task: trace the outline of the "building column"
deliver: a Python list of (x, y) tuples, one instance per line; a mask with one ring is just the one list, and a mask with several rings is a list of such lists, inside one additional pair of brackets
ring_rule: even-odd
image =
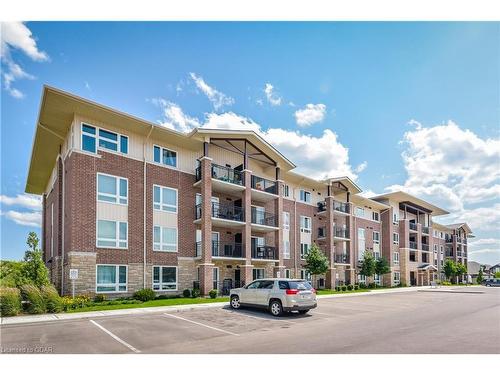
[(212, 246), (212, 223), (211, 219), (212, 215), (212, 204), (211, 200), (212, 194), (212, 189), (211, 170), (212, 160), (207, 156), (205, 156), (200, 159), (201, 169), (201, 206), (201, 264), (199, 265), (200, 269), (200, 293), (203, 295), (208, 295), (208, 293), (213, 287), (213, 279)]
[(328, 196), (325, 198), (326, 214), (326, 250), (325, 254), (329, 261), (329, 270), (327, 271), (325, 283), (325, 288), (330, 289), (335, 289), (336, 285), (336, 276), (335, 259), (336, 251), (334, 241), (334, 213), (333, 208), (334, 200), (332, 196)]
[(278, 196), (275, 200), (274, 205), (274, 209), (276, 224), (278, 228), (274, 233), (274, 242), (276, 249), (278, 253), (278, 261), (274, 268), (273, 273), (273, 277), (284, 277), (284, 268), (285, 270), (283, 253), (284, 249), (283, 232), (283, 198), (282, 193), (283, 185), (283, 181), (279, 179), (280, 175), (279, 168), (275, 168), (277, 169), (276, 175), (277, 179), (276, 183), (277, 185), (277, 192)]
[(242, 269), (241, 276), (243, 284), (247, 284), (253, 280), (253, 276), (252, 271), (253, 267), (251, 259), (252, 259), (251, 238), (251, 176), (252, 174), (250, 170), (244, 168), (243, 173), (243, 181), (245, 188), (242, 194), (242, 205), (244, 212), (245, 224), (242, 230), (242, 239), (245, 257), (244, 256)]

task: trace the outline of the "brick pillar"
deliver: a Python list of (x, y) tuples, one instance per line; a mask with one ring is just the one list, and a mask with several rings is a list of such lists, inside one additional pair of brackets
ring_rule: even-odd
[(417, 262), (422, 262), (422, 225), (421, 223), (417, 223), (417, 250), (418, 248), (417, 255)]
[(332, 196), (325, 197), (326, 215), (326, 251), (325, 255), (326, 255), (329, 261), (329, 268), (326, 275), (325, 288), (330, 289), (335, 289), (336, 283), (336, 278), (335, 257), (336, 251), (334, 243), (334, 219), (333, 202), (334, 200)]
[(241, 273), (241, 277), (243, 284), (247, 284), (253, 280), (253, 275), (252, 271), (253, 267), (251, 259), (252, 254), (251, 253), (251, 171), (244, 169), (243, 172), (243, 180), (245, 188), (242, 194), (242, 206), (244, 211), (245, 225), (242, 230), (242, 239), (244, 250), (245, 256), (243, 262), (243, 266), (240, 266), (242, 270)]
[(275, 200), (274, 205), (275, 207), (274, 212), (276, 220), (276, 225), (279, 229), (274, 232), (275, 239), (274, 243), (278, 254), (278, 261), (273, 270), (274, 277), (284, 277), (284, 270), (285, 270), (283, 253), (284, 249), (283, 238), (283, 214), (282, 216), (283, 208), (283, 196), (282, 198), (283, 180), (276, 180), (278, 197)]
[(251, 265), (244, 264), (246, 265), (240, 265), (241, 272), (240, 275), (241, 279), (241, 283), (242, 285), (246, 285), (252, 281), (253, 281), (253, 265), (249, 264)]
[(212, 205), (211, 200), (212, 194), (211, 165), (212, 159), (205, 156), (200, 159), (201, 167), (201, 198), (202, 202), (201, 217), (201, 264), (199, 265), (200, 269), (200, 291), (202, 295), (208, 295), (208, 293), (213, 287), (213, 274), (212, 270), (213, 266), (212, 259), (212, 243), (211, 241), (212, 225), (211, 219), (212, 215)]

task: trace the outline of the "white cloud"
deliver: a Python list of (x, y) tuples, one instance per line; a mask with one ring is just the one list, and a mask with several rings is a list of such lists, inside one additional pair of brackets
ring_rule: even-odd
[(0, 55), (3, 69), (4, 88), (12, 97), (20, 99), (25, 95), (18, 89), (12, 86), (16, 80), (25, 79), (34, 79), (34, 76), (24, 71), (12, 58), (11, 53), (11, 49), (17, 49), (21, 51), (30, 58), (35, 61), (41, 62), (50, 60), (47, 53), (38, 49), (37, 44), (29, 28), (23, 22), (2, 22), (1, 27)]
[(364, 161), (358, 165), (355, 169), (356, 172), (359, 173), (360, 173), (366, 169), (368, 165), (368, 162), (366, 161)]
[(195, 118), (189, 116), (184, 113), (180, 106), (175, 103), (166, 100), (162, 98), (155, 98), (150, 100), (152, 103), (158, 106), (162, 109), (163, 118), (160, 122), (160, 124), (171, 129), (177, 130), (183, 132), (188, 132), (197, 127), (201, 126), (200, 122)]
[(15, 197), (11, 197), (4, 195), (0, 195), (0, 203), (4, 205), (9, 205), (18, 206), (34, 210), (42, 210), (42, 200), (40, 196), (33, 195), (27, 194), (19, 194)]
[(266, 83), (265, 85), (264, 92), (269, 103), (273, 106), (280, 106), (282, 103), (282, 97), (275, 92), (274, 90), (274, 86), (270, 83)]
[(483, 238), (476, 240), (469, 240), (468, 244), (468, 248), (469, 256), (475, 258), (475, 255), (485, 254), (490, 255), (493, 260), (495, 260), (494, 256), (496, 255), (496, 261), (500, 260), (500, 239), (496, 238)]
[(480, 207), (461, 210), (463, 211), (454, 212), (445, 218), (442, 222), (451, 223), (466, 222), (473, 231), (477, 230), (484, 231), (492, 231), (497, 232), (500, 221), (500, 203), (496, 203), (491, 206), (485, 207)]
[(359, 195), (366, 198), (371, 198), (375, 196), (380, 195), (374, 192), (375, 191), (368, 189), (370, 190), (366, 190), (360, 193)]
[(203, 128), (220, 129), (245, 130), (252, 130), (258, 132), (260, 131), (260, 126), (251, 119), (238, 115), (232, 112), (227, 112), (221, 114), (211, 113), (207, 114), (204, 124), (202, 126)]
[(323, 121), (326, 113), (326, 105), (322, 104), (306, 104), (305, 108), (297, 110), (294, 115), (298, 126), (303, 127), (307, 127), (319, 122)]
[(42, 220), (42, 216), (41, 212), (22, 212), (10, 210), (6, 212), (1, 212), (1, 214), (11, 220), (20, 225), (36, 227), (41, 227)]
[(89, 85), (88, 81), (85, 81), (84, 84), (85, 88), (89, 91), (92, 91), (90, 84)]
[(234, 104), (234, 99), (228, 96), (214, 88), (208, 85), (201, 76), (197, 76), (196, 74), (191, 72), (190, 75), (191, 78), (199, 90), (201, 90), (207, 97), (214, 107), (215, 110), (218, 110), (225, 106), (230, 106)]

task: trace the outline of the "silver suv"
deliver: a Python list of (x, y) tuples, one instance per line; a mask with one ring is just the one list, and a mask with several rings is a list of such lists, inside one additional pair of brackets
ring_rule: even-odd
[(280, 278), (278, 279), (259, 279), (252, 282), (244, 287), (230, 290), (230, 306), (234, 309), (238, 309), (243, 306), (253, 306), (268, 309), (272, 315), (279, 316), (286, 312), (297, 311), (301, 314), (305, 314), (311, 309), (317, 307), (316, 292), (308, 281), (299, 279), (290, 279)]

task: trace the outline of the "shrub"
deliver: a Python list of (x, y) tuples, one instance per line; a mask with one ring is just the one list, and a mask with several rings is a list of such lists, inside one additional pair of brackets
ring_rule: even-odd
[(40, 291), (36, 286), (32, 285), (25, 285), (21, 287), (21, 291), (22, 299), (27, 303), (23, 306), (27, 312), (31, 314), (40, 314), (46, 312), (46, 305), (44, 300)]
[(337, 292), (341, 290), (341, 287), (340, 286), (336, 286), (335, 289)]
[(18, 314), (21, 310), (21, 301), (19, 289), (13, 288), (2, 287), (0, 290), (0, 316), (13, 316)]
[(376, 288), (376, 284), (374, 283), (370, 283), (368, 286), (369, 290), (370, 289)]
[(151, 289), (147, 288), (136, 291), (134, 294), (134, 298), (141, 301), (145, 302), (150, 300), (154, 300), (156, 296), (155, 292)]
[(200, 290), (196, 288), (195, 288), (193, 289), (192, 289), (191, 293), (191, 297), (194, 298), (198, 298), (200, 295)]
[(180, 295), (172, 295), (162, 294), (156, 297), (157, 300), (172, 299), (179, 298), (182, 296)]
[(344, 291), (348, 290), (347, 289), (347, 287), (348, 286), (345, 285), (341, 286), (341, 290)]
[(189, 289), (185, 289), (183, 292), (183, 297), (187, 298), (191, 297), (191, 291)]
[(218, 291), (215, 289), (213, 289), (209, 291), (209, 296), (211, 299), (215, 299), (217, 297)]
[(81, 295), (79, 296), (75, 296), (75, 298), (74, 298), (67, 296), (61, 298), (64, 311), (67, 311), (83, 307), (91, 306), (93, 304), (90, 297), (86, 295)]
[(451, 286), (452, 284), (451, 282), (447, 281), (443, 281), (442, 280), (441, 285), (447, 286)]
[(367, 287), (365, 283), (360, 283), (359, 286), (360, 289), (366, 289)]
[[(96, 294), (94, 297), (94, 302), (99, 303), (104, 302), (106, 299), (106, 295), (102, 294)], [(125, 300), (120, 298), (121, 299), (116, 299), (119, 300)]]
[(354, 285), (350, 284), (347, 286), (347, 288), (349, 291), (353, 290), (353, 286)]
[(54, 286), (50, 285), (46, 286), (42, 286), (40, 289), (43, 298), (46, 306), (46, 311), (50, 313), (57, 313), (63, 311), (63, 303), (59, 295)]
[(353, 289), (356, 290), (360, 289), (359, 288), (359, 285), (357, 284), (355, 284)]

